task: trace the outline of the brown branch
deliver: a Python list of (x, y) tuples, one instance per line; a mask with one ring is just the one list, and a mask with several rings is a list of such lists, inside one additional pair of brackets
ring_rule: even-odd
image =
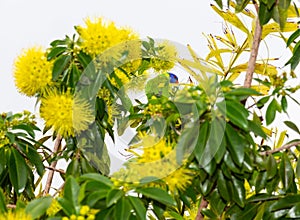
[[(54, 172), (54, 168), (55, 169), (57, 164), (57, 160), (55, 160), (51, 163), (50, 167), (52, 168), (49, 171), (46, 183), (45, 188), (43, 192), (43, 196), (45, 196), (50, 193), (49, 192), (51, 187), (51, 186), (55, 170)], [(62, 138), (59, 134), (56, 138), (53, 151), (53, 155), (57, 154), (57, 153), (59, 150), (60, 145), (61, 145)]]
[(202, 197), (198, 210), (197, 215), (195, 219), (196, 220), (203, 220), (204, 218), (203, 214), (200, 212), (205, 208), (207, 208), (208, 204), (208, 202), (204, 199), (206, 198)]
[[(262, 34), (262, 27), (260, 23), (258, 16), (256, 19), (256, 24), (254, 33), (253, 42), (250, 53), (250, 58), (249, 58), (247, 70), (245, 79), (244, 83), (244, 87), (248, 88), (252, 87), (251, 86), (253, 75), (255, 68), (258, 52)], [(253, 1), (254, 5), (257, 11), (259, 10), (258, 6), (256, 1)]]
[(289, 149), (294, 146), (300, 145), (300, 141), (297, 141), (293, 142), (286, 144), (279, 148), (276, 148), (276, 149), (263, 152), (259, 153), (262, 155), (267, 155), (282, 151), (283, 150)]

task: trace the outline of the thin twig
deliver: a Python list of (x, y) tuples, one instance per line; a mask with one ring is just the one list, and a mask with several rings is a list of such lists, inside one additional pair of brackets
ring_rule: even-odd
[[(51, 186), (55, 170), (54, 172), (54, 168), (55, 169), (57, 164), (57, 160), (55, 160), (51, 163), (50, 167), (53, 169), (50, 169), (48, 175), (45, 187), (43, 194), (43, 196), (45, 196), (50, 193), (49, 192), (51, 187)], [(59, 150), (60, 145), (61, 145), (62, 138), (59, 134), (56, 138), (53, 151), (53, 155), (57, 154), (57, 153)]]
[(6, 207), (11, 209), (15, 209), (16, 207), (16, 205), (14, 204), (7, 204)]
[(63, 170), (54, 168), (50, 166), (45, 166), (45, 168), (51, 170), (55, 172), (57, 172), (61, 174), (65, 174), (65, 171)]
[(197, 215), (195, 219), (196, 220), (203, 220), (204, 218), (204, 217), (201, 212), (204, 208), (207, 208), (208, 204), (208, 202), (204, 199), (206, 198), (202, 197), (198, 210)]
[[(249, 58), (247, 70), (245, 79), (244, 83), (244, 87), (249, 88), (251, 87), (252, 80), (254, 71), (255, 69), (256, 63), (259, 47), (261, 41), (262, 31), (262, 27), (259, 20), (258, 16), (257, 15), (256, 25), (254, 33), (253, 42), (250, 53), (250, 58)], [(253, 1), (254, 5), (257, 11), (259, 10), (258, 6), (256, 1)]]
[(294, 141), (296, 142), (292, 142), (284, 145), (282, 147), (267, 151), (259, 153), (262, 155), (267, 155), (282, 151), (283, 150), (285, 150), (291, 148), (291, 147), (300, 145), (300, 141)]

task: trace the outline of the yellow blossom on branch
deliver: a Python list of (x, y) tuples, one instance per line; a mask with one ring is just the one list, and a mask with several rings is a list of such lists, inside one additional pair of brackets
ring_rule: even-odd
[(52, 127), (56, 132), (64, 137), (73, 136), (78, 133), (88, 128), (89, 124), (93, 121), (94, 117), (92, 111), (92, 110), (87, 101), (78, 97), (73, 95), (69, 90), (66, 92), (60, 92), (56, 90), (51, 90), (46, 96), (42, 98), (40, 110), (40, 115), (45, 121), (46, 127)]
[(53, 61), (47, 61), (46, 54), (44, 50), (40, 47), (33, 47), (23, 51), (17, 58), (14, 64), (14, 72), (15, 84), (19, 91), (19, 92), (24, 94), (30, 97), (34, 95), (39, 92), (42, 92), (45, 87), (52, 84), (52, 75)]

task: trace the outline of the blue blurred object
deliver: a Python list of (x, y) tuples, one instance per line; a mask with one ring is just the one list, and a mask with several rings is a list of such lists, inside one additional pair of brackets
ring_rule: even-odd
[(170, 77), (170, 83), (178, 83), (178, 78), (175, 74), (168, 72), (168, 73)]

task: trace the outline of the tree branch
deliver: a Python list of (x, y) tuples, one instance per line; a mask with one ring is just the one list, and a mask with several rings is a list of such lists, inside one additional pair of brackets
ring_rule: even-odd
[(202, 210), (208, 206), (208, 202), (206, 201), (204, 197), (202, 197), (198, 210), (197, 215), (195, 219), (196, 220), (203, 220), (204, 218), (204, 217), (201, 212)]
[[(262, 31), (262, 27), (260, 23), (259, 18), (257, 17), (255, 30), (254, 33), (253, 42), (250, 53), (250, 58), (249, 58), (247, 70), (245, 79), (244, 83), (244, 87), (248, 88), (252, 87), (251, 86), (253, 75), (255, 69), (256, 61), (258, 53), (260, 43), (261, 39)], [(254, 5), (257, 11), (259, 10), (258, 6), (256, 1), (253, 1)]]
[(300, 145), (300, 141), (296, 141), (294, 142), (293, 142), (286, 144), (279, 148), (276, 148), (276, 149), (263, 152), (259, 153), (262, 155), (267, 155), (282, 151), (283, 150), (289, 149), (290, 148), (294, 146)]
[[(52, 162), (49, 169), (50, 169), (48, 175), (45, 187), (43, 194), (43, 196), (45, 196), (49, 193), (51, 186), (55, 170), (57, 164), (57, 160), (56, 160)], [(53, 155), (55, 155), (58, 151), (61, 144), (62, 138), (59, 134), (56, 138), (53, 151)]]

